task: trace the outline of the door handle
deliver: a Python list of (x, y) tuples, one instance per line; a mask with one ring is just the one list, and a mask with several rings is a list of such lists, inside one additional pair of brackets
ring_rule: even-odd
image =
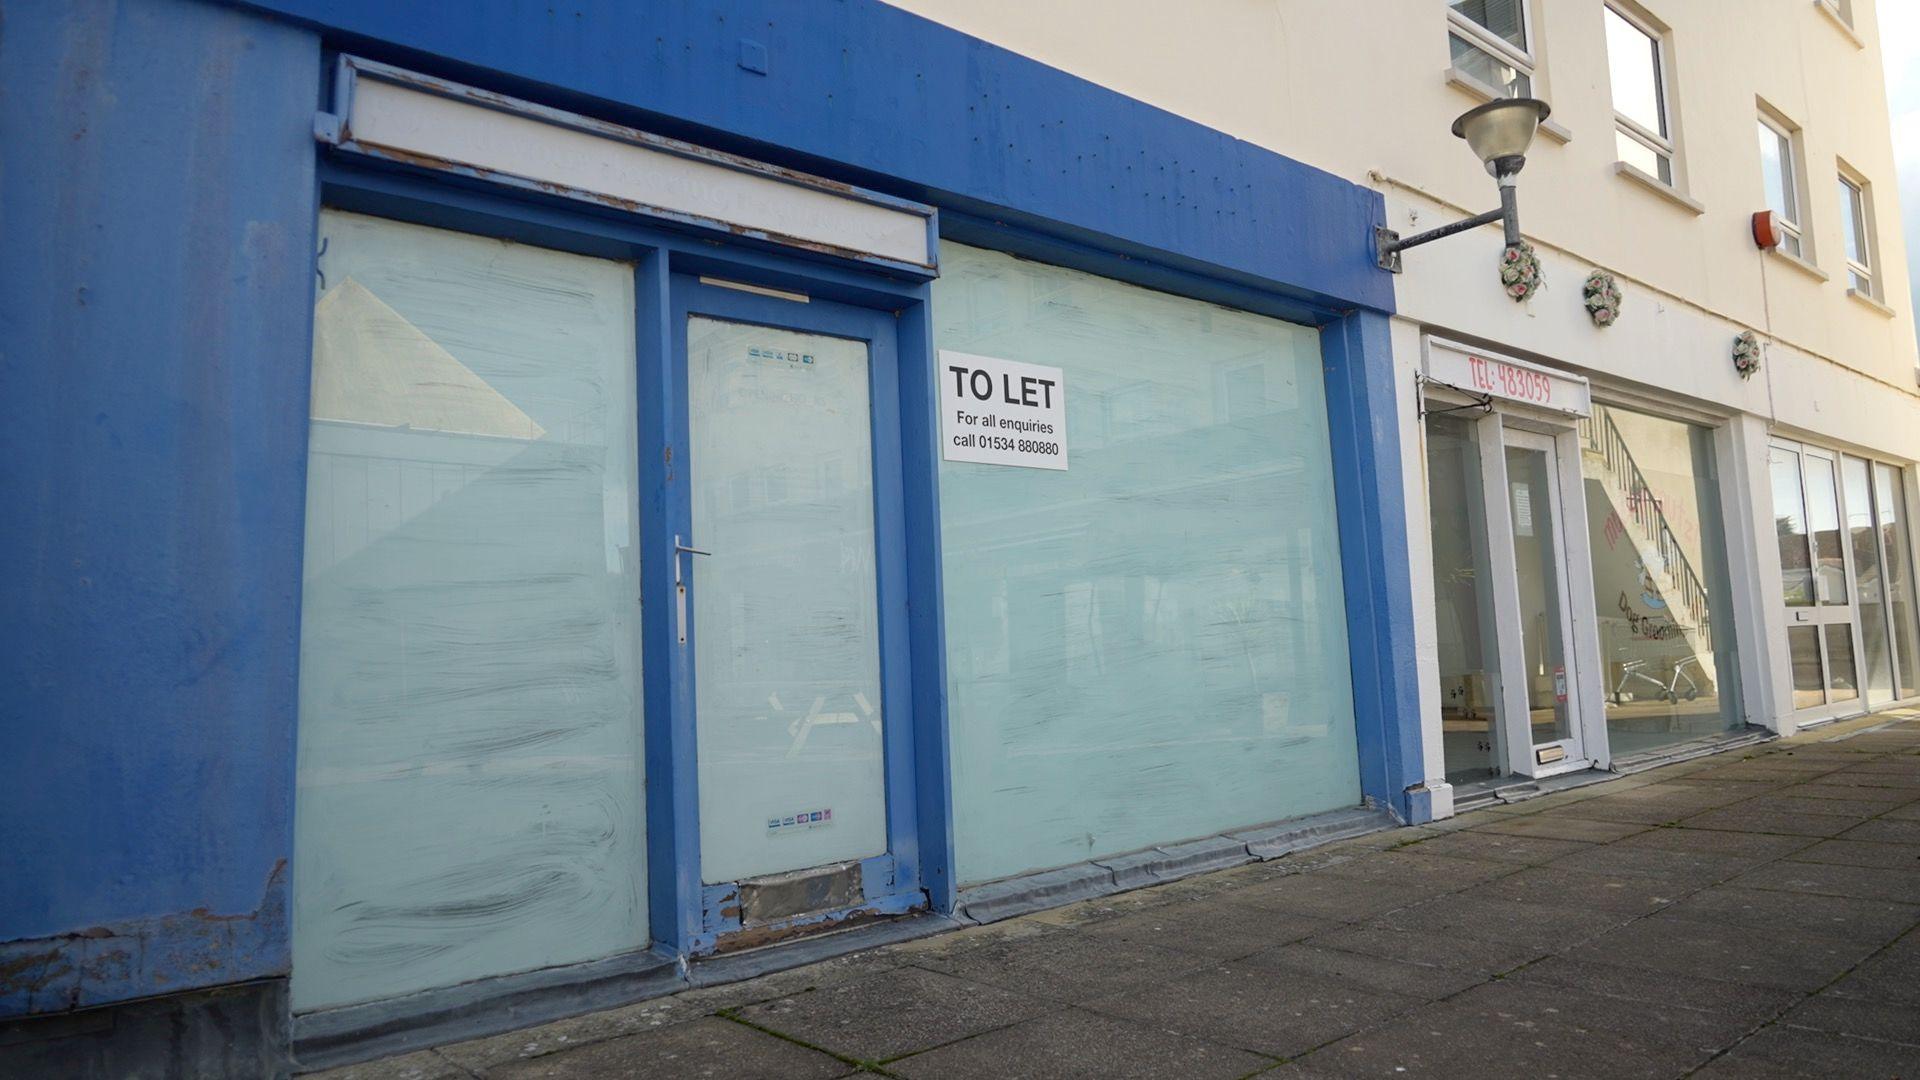
[(677, 627), (678, 644), (684, 645), (687, 640), (687, 591), (681, 556), (685, 554), (707, 556), (711, 555), (710, 551), (698, 549), (684, 544), (680, 535), (675, 534), (672, 556), (676, 597)]

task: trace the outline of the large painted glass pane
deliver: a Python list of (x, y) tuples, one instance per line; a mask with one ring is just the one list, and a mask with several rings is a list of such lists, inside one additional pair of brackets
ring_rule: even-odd
[(721, 882), (882, 854), (886, 847), (868, 347), (862, 342), (694, 316), (687, 328), (693, 543), (710, 554), (693, 558), (693, 624), (702, 878)]
[(1554, 455), (1546, 450), (1511, 445), (1506, 448), (1508, 500), (1518, 584), (1526, 689), (1532, 742), (1536, 745), (1570, 739), (1569, 679), (1566, 668), (1564, 575)]
[(1582, 463), (1610, 746), (1617, 757), (1725, 732), (1741, 725), (1726, 556), (1711, 429), (1598, 403), (1583, 426)]
[(1861, 644), (1861, 681), (1869, 706), (1891, 701), (1894, 689), (1893, 657), (1885, 588), (1873, 505), (1871, 476), (1868, 463), (1860, 458), (1842, 457), (1841, 470), (1847, 518), (1848, 541), (1852, 550)]
[(647, 943), (642, 786), (632, 273), (629, 265), (331, 211), (322, 214), (308, 477), (296, 814), (293, 1001), (298, 1010), (345, 1004), (636, 950)]
[(1499, 741), (1498, 651), (1488, 581), (1485, 519), (1480, 460), (1474, 425), (1458, 417), (1435, 414), (1427, 419), (1427, 475), (1444, 760), (1448, 781), (1468, 784), (1506, 773)]
[(1808, 606), (1814, 603), (1813, 574), (1804, 506), (1803, 485), (1799, 453), (1783, 447), (1770, 447), (1769, 464), (1776, 535), (1785, 603), (1789, 606)]
[(1359, 803), (1360, 795), (1328, 428), (1317, 335), (1306, 328), (960, 245), (942, 244), (943, 275), (933, 288), (940, 348), (1062, 368), (1071, 466), (1066, 472), (944, 461), (940, 481), (957, 858), (962, 881), (989, 879)]
[(1836, 475), (1833, 460), (1821, 455), (1809, 454), (1804, 456), (1807, 490), (1807, 509), (1810, 537), (1813, 543), (1815, 595), (1820, 604), (1831, 606), (1845, 606), (1851, 597), (1846, 567), (1845, 545), (1840, 522)]
[(1893, 466), (1877, 463), (1873, 466), (1876, 510), (1891, 599), (1888, 617), (1898, 660), (1897, 696), (1904, 699), (1920, 695), (1920, 605), (1916, 605), (1916, 591), (1908, 513), (1900, 471)]

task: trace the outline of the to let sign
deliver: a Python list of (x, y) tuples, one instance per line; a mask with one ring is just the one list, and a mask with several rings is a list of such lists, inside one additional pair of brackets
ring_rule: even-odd
[(1065, 417), (1065, 390), (1062, 370), (1055, 368), (944, 350), (938, 352), (943, 453), (945, 460), (1056, 470), (1068, 469)]
[(1427, 343), (1425, 367), (1428, 378), (1471, 393), (1482, 394), (1576, 416), (1588, 416), (1591, 405), (1590, 388), (1586, 378), (1429, 337)]

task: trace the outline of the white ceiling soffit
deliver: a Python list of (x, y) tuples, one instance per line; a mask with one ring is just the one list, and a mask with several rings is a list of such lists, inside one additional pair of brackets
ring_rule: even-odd
[(625, 211), (930, 276), (938, 272), (934, 208), (763, 163), (353, 57), (340, 58), (333, 112), (316, 120), (316, 137), (341, 149), (608, 206)]

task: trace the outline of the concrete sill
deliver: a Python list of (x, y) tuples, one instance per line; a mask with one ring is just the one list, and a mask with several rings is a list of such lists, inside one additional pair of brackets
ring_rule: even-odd
[(1812, 0), (1813, 6), (1824, 16), (1830, 24), (1852, 43), (1856, 49), (1864, 49), (1864, 43), (1856, 31), (1842, 16), (1830, 0)]
[(1850, 287), (1846, 292), (1849, 297), (1870, 308), (1885, 317), (1892, 318), (1896, 315), (1894, 309), (1873, 296)]
[(1767, 255), (1822, 283), (1830, 280), (1830, 275), (1802, 257), (1794, 255), (1778, 248), (1765, 250)]
[(1613, 167), (1616, 174), (1640, 185), (1696, 216), (1704, 214), (1706, 208), (1703, 204), (1679, 191), (1670, 185), (1626, 162), (1616, 161)]
[[(1505, 96), (1502, 92), (1458, 68), (1448, 67), (1442, 74), (1445, 83), (1481, 103)], [(1571, 131), (1550, 118), (1541, 123), (1540, 131), (1563, 145), (1572, 139)]]

